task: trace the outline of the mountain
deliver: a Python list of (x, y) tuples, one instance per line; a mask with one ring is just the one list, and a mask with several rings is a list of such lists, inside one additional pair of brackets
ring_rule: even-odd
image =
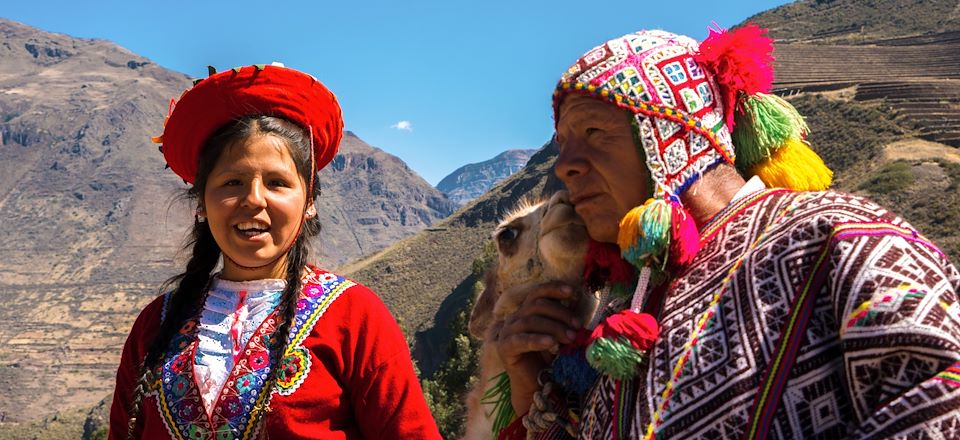
[(483, 248), (497, 222), (521, 199), (543, 197), (561, 189), (561, 184), (552, 171), (557, 151), (556, 144), (551, 141), (534, 154), (523, 169), (507, 178), (448, 218), (413, 236), (398, 242), (372, 256), (341, 267), (344, 274), (372, 287), (389, 306), (408, 335), (415, 335), (414, 355), (424, 373), (428, 376), (445, 357), (445, 347), (451, 336), (446, 329), (457, 313), (470, 298), (475, 280), (471, 278), (472, 264)]
[(775, 51), (777, 76), (775, 86), (780, 94), (787, 95), (808, 92), (827, 93), (836, 98), (867, 104), (881, 103), (908, 121), (921, 139), (960, 148), (960, 86), (960, 2), (939, 0), (877, 0), (869, 2), (803, 1), (790, 4), (754, 16), (750, 20), (771, 30), (771, 35), (778, 40)]
[(398, 158), (365, 143), (349, 130), (344, 136), (339, 154), (320, 174), (322, 194), (317, 208), (323, 228), (317, 247), (320, 251), (320, 264), (332, 267), (372, 254), (389, 244), (420, 231), (453, 213), (458, 206), (438, 190), (432, 187)]
[[(181, 197), (188, 187), (164, 166), (162, 156), (149, 138), (160, 133), (170, 100), (191, 85), (190, 79), (107, 41), (71, 38), (0, 19), (0, 216), (10, 225), (0, 258), (0, 338), (6, 342), (0, 349), (0, 421), (13, 422), (48, 416), (63, 408), (93, 404), (111, 390), (122, 343), (139, 309), (157, 294), (163, 280), (178, 272), (185, 260), (180, 250), (194, 208)], [(321, 173), (322, 196), (317, 208), (324, 228), (319, 239), (320, 264), (330, 268), (375, 252), (394, 241), (420, 231), (452, 213), (456, 205), (412, 171), (401, 160), (366, 144), (349, 131), (345, 135), (340, 154)]]
[(536, 150), (515, 150), (506, 151), (484, 162), (468, 164), (456, 170), (441, 180), (436, 187), (453, 201), (462, 205), (478, 197), (483, 194), (497, 183), (523, 168), (526, 163)]
[(870, 44), (892, 38), (960, 31), (960, 3), (955, 0), (880, 0), (858, 1), (832, 0), (800, 0), (763, 12), (747, 19), (769, 29), (774, 37), (784, 42), (804, 41), (825, 44)]

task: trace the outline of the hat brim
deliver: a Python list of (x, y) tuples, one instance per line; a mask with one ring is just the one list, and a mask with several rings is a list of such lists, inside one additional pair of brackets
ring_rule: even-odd
[(251, 66), (220, 72), (202, 80), (183, 94), (176, 104), (165, 125), (162, 140), (164, 157), (171, 169), (185, 181), (192, 184), (196, 178), (199, 157), (201, 150), (211, 135), (226, 124), (243, 117), (261, 115), (283, 118), (311, 131), (315, 169), (319, 170), (329, 163), (336, 154), (342, 137), (343, 123), (341, 110), (335, 96), (321, 83), (310, 75), (285, 67), (269, 65), (265, 66)]

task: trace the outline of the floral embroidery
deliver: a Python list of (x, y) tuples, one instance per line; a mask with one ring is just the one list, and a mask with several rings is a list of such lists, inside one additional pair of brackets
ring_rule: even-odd
[[(264, 351), (254, 353), (249, 357), (249, 361), (252, 368), (256, 370), (259, 370), (269, 365), (269, 354)], [(266, 339), (269, 340), (268, 336)]]
[(257, 377), (255, 374), (251, 373), (239, 378), (236, 383), (237, 389), (241, 394), (245, 394), (252, 390), (254, 386), (258, 384)]
[[(323, 314), (332, 302), (338, 298), (343, 292), (356, 284), (351, 281), (330, 273), (311, 273), (305, 281), (298, 307), (298, 311), (294, 323), (291, 327), (288, 347), (284, 354), (277, 382), (276, 392), (285, 396), (292, 394), (306, 378), (310, 370), (311, 360), (308, 350), (301, 345), (310, 332), (317, 321)], [(302, 302), (304, 307), (299, 308)]]
[[(243, 351), (246, 355), (236, 362), (210, 415), (202, 410), (202, 399), (194, 380), (194, 362), (198, 338), (197, 320), (189, 320), (172, 339), (150, 394), (157, 396), (157, 404), (167, 429), (174, 439), (246, 439), (255, 437), (259, 430), (256, 418), (250, 417), (255, 407), (263, 407), (272, 393), (262, 392), (272, 364), (272, 353), (276, 353), (276, 338), (271, 337), (277, 326), (275, 312), (269, 315), (251, 337)], [(312, 271), (304, 279), (295, 320), (288, 335), (288, 346), (282, 357), (276, 386), (272, 391), (285, 396), (293, 393), (308, 376), (311, 364), (310, 352), (301, 345), (315, 324), (332, 302), (356, 283), (332, 274)]]
[(281, 369), (278, 376), (278, 386), (282, 389), (289, 388), (302, 381), (303, 377), (309, 370), (310, 361), (305, 349), (301, 347), (285, 356), (281, 363)]

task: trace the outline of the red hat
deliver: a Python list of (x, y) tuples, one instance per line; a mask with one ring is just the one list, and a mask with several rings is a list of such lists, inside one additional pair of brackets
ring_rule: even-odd
[(194, 87), (184, 92), (169, 114), (162, 136), (156, 140), (163, 144), (162, 150), (168, 166), (187, 183), (194, 183), (201, 148), (215, 131), (234, 120), (247, 116), (258, 115), (280, 117), (311, 131), (315, 169), (319, 170), (331, 161), (337, 152), (342, 135), (343, 123), (341, 110), (334, 94), (312, 76), (296, 70), (276, 65), (257, 65), (237, 68), (214, 74), (195, 83)]

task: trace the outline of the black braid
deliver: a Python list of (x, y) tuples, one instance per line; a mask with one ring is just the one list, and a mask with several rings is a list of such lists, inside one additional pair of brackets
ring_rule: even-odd
[(177, 286), (172, 292), (166, 311), (166, 316), (162, 321), (158, 333), (149, 346), (140, 369), (140, 379), (133, 396), (129, 413), (128, 439), (132, 438), (142, 409), (141, 405), (143, 397), (153, 378), (153, 371), (158, 365), (171, 339), (187, 320), (194, 315), (205, 293), (211, 272), (216, 268), (220, 255), (220, 249), (215, 241), (208, 224), (195, 221), (192, 232), (193, 237), (192, 255), (187, 264), (185, 272), (172, 278), (165, 283), (161, 290), (165, 289), (176, 282)]
[[(301, 236), (290, 250), (287, 256), (286, 279), (286, 286), (282, 294), (276, 315), (278, 324), (270, 339), (271, 342), (276, 349), (272, 349), (270, 371), (262, 391), (269, 394), (264, 397), (261, 404), (253, 409), (251, 417), (255, 423), (260, 423), (268, 411), (272, 393), (280, 376), (283, 359), (289, 343), (288, 337), (290, 328), (294, 320), (301, 287), (301, 281), (306, 264), (305, 255), (304, 237)], [(265, 426), (261, 426), (261, 432), (265, 432)]]

